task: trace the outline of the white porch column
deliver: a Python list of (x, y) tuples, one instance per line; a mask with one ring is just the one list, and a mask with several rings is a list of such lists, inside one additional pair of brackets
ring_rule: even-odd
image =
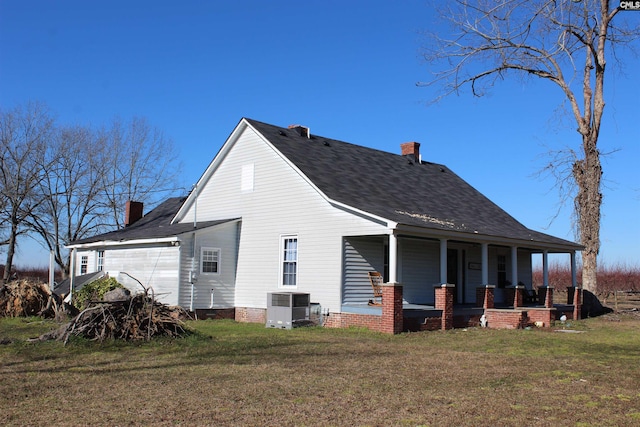
[(447, 239), (440, 239), (440, 284), (448, 284), (447, 271)]
[(481, 246), (482, 259), (481, 257), (482, 265), (482, 284), (484, 285), (488, 285), (489, 283), (489, 278), (488, 255), (488, 244), (486, 243), (482, 243)]
[(74, 280), (76, 273), (76, 250), (74, 247), (71, 251), (69, 274), (69, 294), (71, 298), (73, 296), (74, 284), (75, 286)]
[(548, 251), (544, 250), (542, 256), (543, 254), (543, 260), (542, 258), (543, 264), (543, 284), (544, 288), (549, 286), (549, 282), (548, 261)]
[(397, 237), (392, 231), (389, 235), (389, 283), (397, 283), (398, 280), (397, 275), (397, 262), (398, 264), (397, 255)]
[(577, 287), (577, 278), (576, 259), (576, 255), (575, 251), (574, 251), (570, 253), (571, 257), (571, 284), (573, 288)]
[(49, 284), (49, 290), (53, 292), (54, 284), (55, 260), (55, 256), (53, 251), (50, 251), (49, 264), (49, 274), (48, 278)]
[(518, 284), (518, 269), (517, 246), (512, 246), (511, 249), (511, 281), (513, 286), (519, 285)]

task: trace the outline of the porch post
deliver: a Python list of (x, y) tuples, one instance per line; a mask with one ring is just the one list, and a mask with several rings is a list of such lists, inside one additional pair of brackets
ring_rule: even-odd
[(382, 300), (382, 308), (381, 331), (382, 333), (396, 334), (401, 333), (403, 329), (403, 288), (401, 285), (394, 283), (389, 283), (382, 286), (383, 297)]
[(434, 285), (435, 291), (435, 308), (438, 310), (442, 310), (441, 319), (441, 330), (453, 329), (453, 314), (455, 285), (451, 284)]
[(543, 286), (545, 287), (549, 287), (549, 282), (548, 261), (548, 251), (544, 250), (542, 256), (543, 254)]
[(398, 283), (397, 276), (397, 237), (392, 230), (389, 234), (389, 283)]
[(483, 243), (481, 244), (482, 262), (482, 284), (485, 285), (489, 284), (488, 258), (488, 243)]
[(75, 284), (74, 281), (76, 274), (76, 250), (74, 247), (71, 251), (70, 264), (69, 289), (69, 293), (70, 297), (73, 297), (73, 289)]
[(447, 239), (440, 239), (440, 284), (448, 284), (447, 269)]
[(571, 286), (574, 288), (578, 287), (577, 286), (577, 278), (576, 259), (576, 255), (575, 251), (570, 252), (571, 258)]
[(511, 271), (512, 269), (511, 281), (514, 286), (518, 285), (518, 269), (517, 246), (512, 246), (511, 249)]

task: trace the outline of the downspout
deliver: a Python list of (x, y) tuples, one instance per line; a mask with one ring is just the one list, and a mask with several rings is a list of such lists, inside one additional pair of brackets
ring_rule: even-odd
[(190, 311), (194, 313), (194, 299), (195, 285), (194, 283), (196, 279), (195, 271), (196, 243), (196, 234), (195, 230), (197, 229), (197, 211), (198, 191), (197, 184), (195, 184), (194, 187), (195, 198), (194, 203), (193, 226), (192, 241), (192, 251), (191, 256), (192, 260), (191, 265), (191, 269), (189, 275), (189, 281), (191, 285), (190, 306)]
[(190, 300), (190, 312), (193, 312), (194, 310), (194, 292), (193, 271), (190, 271), (190, 279), (189, 277), (191, 287)]

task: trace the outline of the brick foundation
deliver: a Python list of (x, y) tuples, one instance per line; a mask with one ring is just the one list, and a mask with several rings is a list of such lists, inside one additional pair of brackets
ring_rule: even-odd
[(328, 317), (325, 317), (324, 326), (330, 328), (363, 327), (375, 331), (382, 331), (382, 316), (376, 315), (370, 315), (351, 313), (330, 313)]
[(235, 308), (235, 319), (237, 322), (250, 323), (266, 323), (266, 309), (241, 307)]
[(201, 320), (208, 319), (216, 319), (214, 320), (223, 319), (235, 319), (235, 308), (229, 308), (227, 309), (196, 309), (195, 312), (189, 312), (190, 316), (195, 319)]
[(420, 324), (419, 329), (417, 330), (426, 331), (433, 331), (440, 330), (442, 326), (442, 321), (441, 317), (429, 317), (424, 319), (424, 323)]
[(536, 308), (534, 309), (529, 309), (527, 313), (528, 317), (528, 323), (532, 325), (544, 327), (550, 327), (557, 317), (557, 310), (554, 308)]
[(526, 327), (529, 322), (528, 314), (528, 310), (512, 309), (486, 309), (485, 314), (487, 321), (487, 327), (498, 329), (518, 329)]

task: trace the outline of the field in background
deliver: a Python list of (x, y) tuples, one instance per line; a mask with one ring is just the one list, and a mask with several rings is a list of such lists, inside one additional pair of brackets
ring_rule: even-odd
[[(640, 312), (640, 266), (621, 263), (610, 265), (601, 265), (597, 274), (598, 286), (598, 291), (596, 295), (602, 304), (616, 311), (625, 311), (632, 310)], [(549, 285), (555, 288), (555, 301), (560, 302), (566, 299), (566, 288), (571, 285), (571, 270), (568, 264), (552, 262), (549, 267)], [(535, 288), (543, 285), (543, 272), (541, 268), (536, 268), (533, 273), (533, 284)], [(581, 269), (578, 267), (577, 282), (581, 284)]]
[(130, 344), (115, 341), (101, 345), (77, 340), (64, 347), (60, 342), (23, 342), (25, 337), (36, 336), (56, 325), (36, 319), (0, 319), (0, 392), (0, 409), (3, 425), (47, 426), (52, 425), (314, 425), (465, 426), (488, 425), (513, 426), (634, 426), (640, 423), (640, 366), (637, 362), (640, 345), (640, 322), (629, 317), (610, 314), (573, 323), (548, 330), (493, 330), (477, 328), (404, 334), (392, 336), (356, 329), (299, 328), (289, 331), (265, 328), (261, 325), (208, 320), (188, 323), (199, 332), (187, 338)]

